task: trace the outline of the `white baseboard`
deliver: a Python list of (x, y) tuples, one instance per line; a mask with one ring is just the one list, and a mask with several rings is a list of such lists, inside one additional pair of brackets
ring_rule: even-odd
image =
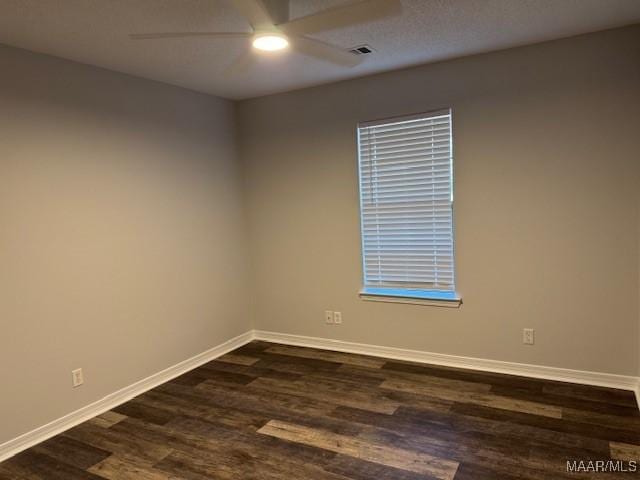
[(295, 335), (256, 330), (252, 330), (120, 390), (34, 430), (0, 445), (0, 462), (9, 458), (26, 449), (107, 411), (145, 392), (254, 340), (260, 340), (283, 344), (330, 350), (430, 364), (543, 379), (598, 386), (634, 391), (640, 409), (640, 378), (606, 373), (584, 371), (475, 358), (357, 343), (324, 338)]
[(429, 364), (505, 374), (557, 381), (613, 388), (634, 391), (640, 407), (640, 378), (607, 373), (576, 370), (468, 357), (365, 344), (316, 337), (312, 337), (255, 330), (254, 339), (283, 344), (345, 352)]
[(115, 392), (110, 394), (99, 400), (38, 428), (0, 445), (0, 462), (9, 458), (26, 449), (107, 411), (153, 388), (231, 351), (253, 340), (253, 331), (249, 331), (219, 345), (157, 373)]

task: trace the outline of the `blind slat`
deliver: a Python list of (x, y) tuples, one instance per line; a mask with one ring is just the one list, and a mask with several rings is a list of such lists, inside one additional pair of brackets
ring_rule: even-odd
[(399, 153), (409, 153), (417, 151), (423, 151), (424, 149), (445, 148), (449, 148), (449, 140), (448, 136), (443, 136), (443, 138), (436, 138), (426, 141), (422, 141), (418, 138), (409, 139), (408, 141), (401, 141), (389, 142), (383, 145), (379, 144), (371, 145), (362, 147), (369, 149), (369, 155), (381, 156)]
[(361, 146), (364, 150), (365, 148), (377, 153), (395, 151), (409, 151), (439, 143), (448, 143), (449, 141), (448, 129), (443, 129), (441, 133), (435, 133), (431, 139), (424, 139), (422, 135), (407, 135), (406, 138), (398, 138), (391, 140), (387, 140), (383, 142), (379, 141), (365, 141), (361, 142)]
[(418, 134), (427, 137), (435, 131), (448, 130), (450, 125), (448, 121), (444, 121), (431, 124), (422, 124), (392, 128), (377, 128), (365, 127), (360, 129), (360, 136), (366, 140), (371, 140), (375, 138), (389, 138), (412, 134)]
[(392, 152), (379, 154), (374, 152), (369, 153), (373, 161), (379, 161), (397, 159), (422, 158), (426, 156), (446, 156), (450, 154), (450, 149), (448, 145), (432, 145), (434, 146), (425, 147), (418, 152), (408, 153), (400, 152), (396, 153)]
[(432, 169), (438, 167), (445, 167), (450, 163), (451, 155), (449, 151), (443, 152), (425, 152), (421, 155), (416, 155), (411, 158), (402, 155), (392, 156), (394, 155), (384, 156), (380, 156), (377, 160), (375, 164), (366, 163), (361, 165), (361, 170), (365, 172), (367, 171), (374, 173), (378, 171), (382, 168), (398, 168), (401, 166), (408, 169), (412, 167), (417, 168), (415, 164), (420, 167)]

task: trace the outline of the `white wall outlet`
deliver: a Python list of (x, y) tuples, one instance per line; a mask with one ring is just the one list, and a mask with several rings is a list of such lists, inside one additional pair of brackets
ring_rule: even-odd
[(332, 311), (326, 310), (325, 313), (325, 320), (326, 324), (334, 324), (334, 312)]
[(80, 368), (72, 371), (72, 383), (74, 388), (77, 387), (81, 386), (84, 382), (84, 380), (82, 368)]
[(337, 311), (335, 312), (334, 313), (334, 323), (337, 324), (342, 324), (342, 313)]
[(534, 343), (534, 329), (529, 328), (525, 328), (523, 331), (523, 343), (529, 345), (533, 345)]

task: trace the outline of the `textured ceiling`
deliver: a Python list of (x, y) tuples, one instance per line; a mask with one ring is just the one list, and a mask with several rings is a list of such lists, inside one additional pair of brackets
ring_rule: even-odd
[[(356, 68), (346, 68), (307, 58), (289, 51), (263, 56), (253, 53), (251, 67), (241, 75), (229, 76), (224, 70), (243, 52), (251, 50), (246, 40), (234, 39), (214, 40), (205, 38), (167, 39), (148, 41), (131, 41), (127, 34), (163, 31), (250, 31), (248, 23), (235, 11), (227, 0), (0, 0), (0, 43), (16, 46), (229, 98), (241, 99), (290, 90), (438, 60), (543, 41), (640, 22), (640, 0), (402, 0), (403, 12), (401, 16), (360, 26), (316, 34), (316, 38), (347, 48), (366, 43), (377, 50)], [(295, 17), (351, 2), (343, 0), (291, 0), (291, 16)]]

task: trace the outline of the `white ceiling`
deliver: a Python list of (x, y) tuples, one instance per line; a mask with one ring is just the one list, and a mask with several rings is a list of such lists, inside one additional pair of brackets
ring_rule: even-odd
[[(538, 42), (640, 22), (640, 0), (402, 0), (403, 12), (401, 16), (360, 26), (318, 34), (313, 37), (347, 48), (366, 43), (378, 50), (357, 67), (346, 68), (307, 58), (288, 51), (266, 57), (255, 54), (251, 68), (245, 74), (229, 77), (224, 70), (243, 52), (249, 50), (248, 41), (237, 39), (214, 40), (205, 38), (167, 39), (148, 41), (131, 41), (127, 34), (166, 31), (250, 31), (249, 25), (232, 7), (228, 0), (0, 0), (0, 43), (16, 46), (232, 99), (241, 99), (290, 90), (443, 59)], [(291, 0), (291, 18), (351, 2), (343, 0)]]

